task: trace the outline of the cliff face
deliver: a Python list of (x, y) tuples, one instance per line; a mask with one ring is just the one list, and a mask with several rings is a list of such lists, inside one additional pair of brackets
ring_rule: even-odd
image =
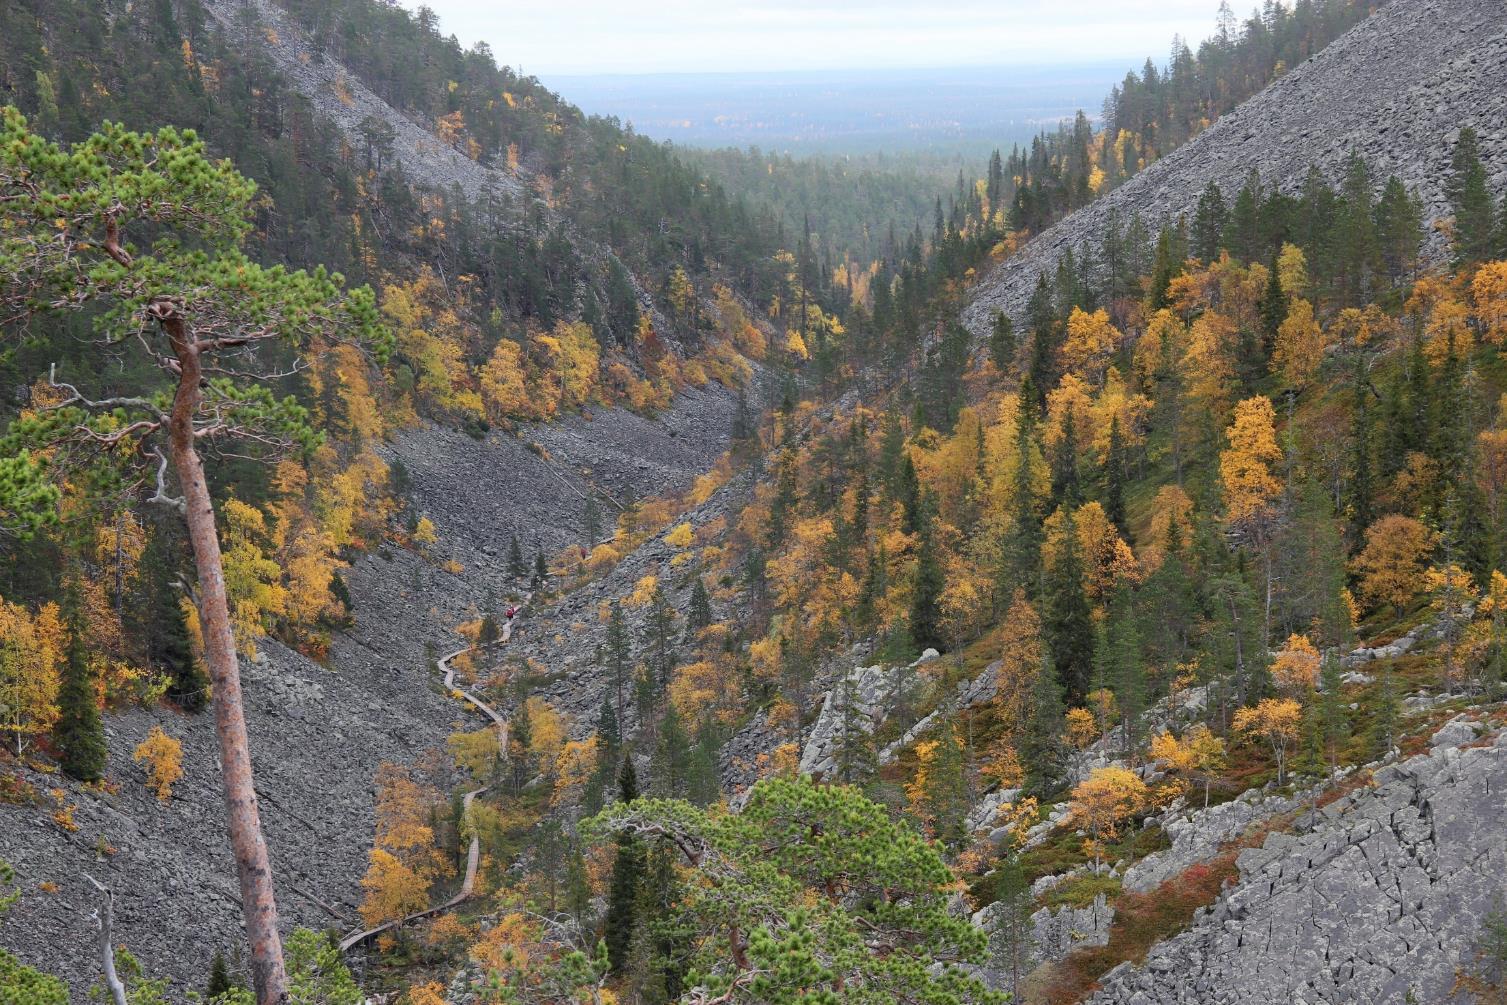
[(1239, 859), (1240, 881), (1184, 933), (1155, 947), (1141, 967), (1125, 964), (1110, 973), (1091, 1002), (1097, 1005), (1169, 1005), (1173, 1003), (1342, 1003), (1467, 1002), (1474, 999), (1454, 991), (1457, 972), (1472, 968), (1485, 917), (1507, 904), (1507, 798), (1507, 732), (1477, 740), (1475, 727), (1456, 719), (1435, 735), (1433, 751), (1377, 770), (1373, 783), (1320, 810), (1315, 826), (1306, 833), (1271, 835), (1263, 847), (1244, 850)]
[[(1352, 149), (1364, 156), (1379, 183), (1395, 173), (1423, 202), (1425, 220), (1432, 224), (1450, 214), (1444, 190), (1453, 142), (1461, 126), (1473, 126), (1480, 135), (1483, 157), (1498, 192), (1507, 178), (1507, 9), (1499, 0), (1394, 0), (1368, 19), (1211, 126), (1208, 130), (1112, 192), (1047, 229), (980, 283), (963, 319), (977, 337), (986, 337), (994, 312), (1003, 310), (1019, 323), (1039, 274), (1051, 271), (1064, 252), (1099, 245), (1112, 211), (1124, 224), (1137, 212), (1150, 228), (1194, 212), (1199, 196), (1211, 180), (1231, 199), (1254, 167), (1265, 184), (1293, 193), (1313, 164), (1334, 180)], [(1437, 231), (1430, 236), (1429, 254), (1441, 257), (1446, 241)]]

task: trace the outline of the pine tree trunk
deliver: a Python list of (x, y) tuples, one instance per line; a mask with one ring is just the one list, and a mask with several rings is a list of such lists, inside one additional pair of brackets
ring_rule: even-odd
[(181, 368), (169, 426), (171, 457), (186, 503), (185, 516), (196, 563), (205, 654), (213, 685), (213, 705), (220, 748), (229, 837), (237, 867), (244, 922), (252, 953), (252, 974), (259, 1005), (277, 1005), (287, 1000), (286, 979), (268, 850), (260, 826), (236, 654), (228, 612), (226, 588), (214, 514), (202, 464), (195, 446), (193, 421), (201, 403), (202, 368), (198, 350), (180, 317), (168, 317), (161, 321)]

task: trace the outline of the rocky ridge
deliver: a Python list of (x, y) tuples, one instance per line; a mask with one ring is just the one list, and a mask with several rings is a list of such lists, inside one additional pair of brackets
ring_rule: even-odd
[[(1040, 274), (1051, 272), (1062, 254), (1099, 245), (1112, 212), (1123, 224), (1137, 213), (1152, 227), (1194, 212), (1200, 194), (1212, 180), (1231, 201), (1252, 168), (1259, 171), (1264, 184), (1294, 193), (1314, 163), (1334, 181), (1352, 149), (1365, 157), (1379, 185), (1394, 173), (1423, 201), (1425, 220), (1432, 224), (1450, 215), (1445, 188), (1453, 141), (1462, 126), (1473, 126), (1480, 134), (1482, 155), (1496, 192), (1507, 186), (1507, 89), (1500, 84), (1507, 71), (1507, 8), (1497, 0), (1391, 0), (1381, 10), (1223, 117), (1197, 137), (1114, 190), (1038, 235), (979, 284), (963, 320), (978, 339), (986, 338), (995, 312), (1003, 310), (1022, 325), (1026, 304)], [(1443, 235), (1434, 231), (1428, 245), (1431, 257), (1441, 258), (1447, 247)]]
[(1455, 987), (1456, 971), (1470, 967), (1485, 916), (1504, 905), (1503, 871), (1507, 864), (1507, 731), (1478, 737), (1484, 726), (1461, 718), (1439, 731), (1430, 752), (1376, 770), (1371, 786), (1359, 788), (1318, 811), (1316, 825), (1306, 832), (1271, 834), (1262, 847), (1243, 850), (1237, 861), (1241, 880), (1210, 909), (1200, 911), (1192, 929), (1154, 947), (1141, 967), (1126, 963), (1110, 972), (1090, 1001), (1096, 1005), (1157, 1005), (1194, 1002), (1239, 1005), (1281, 1001), (1316, 1003), (1468, 1002)]

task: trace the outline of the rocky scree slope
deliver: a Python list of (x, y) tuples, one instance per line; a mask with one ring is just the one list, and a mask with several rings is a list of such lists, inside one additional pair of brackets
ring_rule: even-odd
[[(425, 643), (450, 644), (454, 625), (468, 616), (477, 587), (404, 550), (386, 549), (361, 558), (346, 574), (358, 609), (355, 629), (334, 638), (327, 668), (266, 639), (256, 660), (242, 660), (242, 675), (262, 819), (272, 856), (283, 926), (354, 928), (373, 830), (373, 777), (383, 760), (409, 764), (458, 726), (477, 728), (481, 722), (444, 694), (428, 665)], [(119, 787), (114, 793), (83, 787), (59, 775), (24, 769), (19, 774), (41, 794), (40, 805), (0, 804), (0, 856), (15, 865), (23, 899), (0, 920), (0, 943), (27, 963), (63, 977), (78, 995), (99, 981), (99, 962), (90, 914), (99, 899), (81, 875), (87, 871), (117, 892), (115, 940), (136, 954), (149, 974), (172, 979), (172, 998), (203, 986), (208, 961), (217, 949), (232, 957), (244, 945), (234, 866), (228, 848), (213, 719), (209, 712), (189, 716), (156, 706), (106, 716), (110, 748), (107, 777)], [(154, 724), (183, 743), (183, 775), (164, 804), (146, 788), (144, 770), (130, 754)], [(73, 812), (73, 833), (57, 824), (53, 789)]]
[[(1213, 181), (1231, 202), (1253, 167), (1266, 185), (1295, 193), (1312, 164), (1335, 181), (1352, 149), (1364, 156), (1378, 185), (1395, 173), (1421, 201), (1429, 224), (1451, 214), (1444, 189), (1454, 140), (1462, 126), (1473, 126), (1480, 136), (1482, 156), (1497, 191), (1507, 182), (1507, 6), (1498, 0), (1392, 0), (1379, 11), (1221, 119), (1197, 137), (1113, 191), (1041, 233), (980, 283), (963, 319), (977, 338), (986, 338), (995, 312), (1003, 310), (1020, 324), (1038, 275), (1050, 272), (1065, 252), (1099, 246), (1112, 211), (1123, 225), (1136, 213), (1152, 228), (1185, 214), (1191, 220), (1201, 193)], [(1431, 234), (1428, 252), (1437, 259), (1447, 252), (1442, 234)]]
[(1507, 731), (1477, 739), (1478, 726), (1460, 717), (1437, 732), (1431, 752), (1377, 769), (1372, 783), (1319, 810), (1316, 827), (1304, 834), (1272, 833), (1261, 848), (1246, 849), (1237, 860), (1241, 880), (1211, 908), (1200, 912), (1192, 929), (1154, 947), (1142, 967), (1124, 963), (1104, 977), (1093, 1005), (1170, 1005), (1177, 1002), (1240, 1005), (1272, 1002), (1337, 1003), (1469, 1002), (1472, 998), (1454, 990), (1457, 971), (1471, 966), (1484, 919), (1507, 898), (1507, 840)]

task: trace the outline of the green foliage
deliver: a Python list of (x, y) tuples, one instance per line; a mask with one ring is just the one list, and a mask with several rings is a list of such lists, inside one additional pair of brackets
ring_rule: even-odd
[(947, 909), (952, 877), (935, 846), (850, 786), (818, 786), (808, 779), (759, 781), (741, 813), (712, 815), (679, 800), (643, 800), (615, 805), (582, 826), (590, 837), (627, 834), (670, 843), (698, 878), (687, 886), (682, 907), (695, 934), (690, 983), (738, 1002), (807, 1001), (954, 1003), (963, 1000), (985, 1003), (1003, 1000), (957, 970), (953, 962), (981, 962), (986, 952), (986, 935)]
[(69, 997), (67, 986), (59, 979), (21, 964), (17, 958), (4, 949), (0, 949), (0, 1005), (68, 1005)]
[[(206, 354), (277, 340), (299, 349), (314, 333), (346, 332), (385, 358), (392, 339), (379, 322), (374, 295), (366, 287), (345, 292), (341, 275), (258, 265), (240, 247), (250, 229), (256, 186), (225, 160), (212, 161), (194, 131), (166, 127), (144, 135), (106, 121), (95, 134), (66, 148), (36, 135), (15, 107), (7, 107), (0, 122), (0, 302), (17, 318), (65, 310), (89, 311), (97, 338), (112, 346), (144, 348), (152, 362), (171, 372), (168, 360), (185, 349), (171, 344), (170, 318), (186, 325), (181, 338)], [(143, 444), (166, 423), (167, 400), (162, 393), (89, 402), (75, 390), (62, 408), (12, 424), (8, 435), (23, 463), (9, 465), (0, 481), (0, 514), (24, 529), (48, 520), (42, 509), (56, 498), (39, 487), (40, 463), (27, 465), (19, 449), (45, 450), (64, 445), (114, 449)], [(303, 406), (262, 384), (211, 374), (202, 386), (201, 437), (238, 437), (308, 454), (322, 441)]]
[(73, 778), (83, 781), (96, 781), (102, 777), (106, 765), (107, 747), (92, 678), (88, 665), (81, 622), (71, 618), (69, 640), (59, 696), (60, 717), (53, 730), (53, 737), (60, 751), (60, 762), (64, 771)]

